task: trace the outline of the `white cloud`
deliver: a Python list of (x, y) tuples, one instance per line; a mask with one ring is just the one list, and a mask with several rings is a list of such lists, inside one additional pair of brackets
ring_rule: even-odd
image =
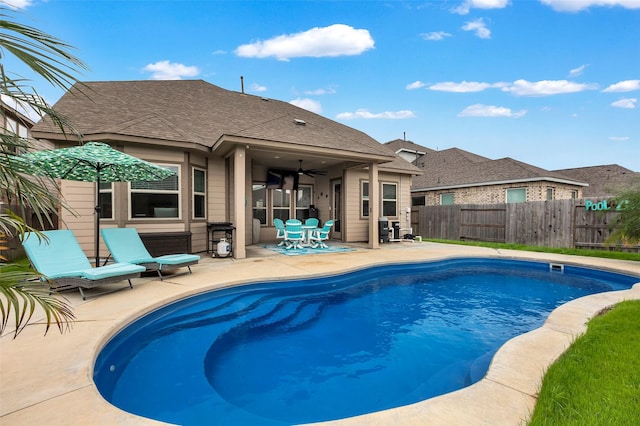
[(584, 71), (588, 65), (582, 65), (578, 67), (571, 70), (570, 69), (569, 76), (570, 77), (576, 77), (582, 75)]
[(0, 4), (4, 4), (3, 3), (13, 10), (18, 9), (22, 10), (32, 5), (33, 1), (31, 0), (0, 0)]
[(624, 98), (619, 100), (612, 103), (611, 104), (612, 107), (627, 109), (632, 109), (636, 108), (637, 98)]
[(508, 108), (488, 105), (479, 104), (475, 104), (466, 108), (457, 115), (460, 117), (498, 117), (519, 118), (525, 115), (527, 111), (526, 110), (514, 111)]
[(213, 50), (212, 55), (223, 55), (227, 53), (225, 50), (219, 50), (221, 49), (214, 51)]
[(152, 72), (151, 79), (156, 80), (178, 80), (184, 77), (193, 77), (198, 75), (200, 71), (196, 66), (188, 66), (177, 63), (172, 63), (167, 60), (161, 61), (151, 64), (146, 65), (143, 69), (143, 71)]
[(485, 23), (482, 18), (475, 19), (477, 20), (467, 22), (461, 27), (465, 31), (473, 31), (477, 37), (484, 39), (489, 39), (491, 36), (491, 31), (487, 28)]
[(447, 37), (451, 37), (453, 35), (452, 34), (442, 31), (438, 31), (436, 32), (432, 32), (420, 34), (420, 35), (424, 40), (431, 41), (438, 41), (442, 40)]
[(298, 98), (288, 102), (291, 104), (309, 111), (319, 114), (322, 112), (321, 104), (317, 101), (307, 98)]
[(626, 141), (630, 140), (630, 137), (626, 136), (612, 136), (607, 139), (614, 141)]
[(256, 83), (253, 83), (251, 86), (251, 91), (254, 92), (266, 92), (268, 87), (260, 85)]
[(587, 9), (593, 6), (598, 6), (613, 7), (618, 6), (629, 9), (640, 9), (640, 0), (540, 0), (540, 2), (551, 7), (553, 9), (560, 12), (578, 12), (582, 10)]
[(239, 46), (235, 52), (238, 56), (259, 58), (274, 57), (282, 61), (287, 61), (291, 58), (302, 57), (330, 57), (359, 55), (368, 50), (374, 48), (374, 41), (368, 30), (358, 29), (342, 24), (336, 24), (326, 27), (318, 27), (302, 32), (293, 34), (276, 36), (268, 40), (256, 42)]
[(510, 0), (464, 0), (464, 2), (459, 6), (452, 10), (453, 13), (456, 13), (461, 15), (465, 15), (469, 13), (470, 9), (474, 8), (483, 9), (492, 9), (503, 8), (507, 6), (510, 2)]
[(419, 89), (423, 87), (425, 87), (426, 84), (421, 81), (418, 80), (416, 81), (406, 85), (406, 90), (412, 90)]
[(330, 86), (326, 88), (321, 88), (313, 90), (305, 91), (304, 93), (308, 95), (313, 95), (317, 96), (321, 95), (334, 94), (337, 92), (335, 87), (334, 86)]
[(627, 92), (631, 91), (640, 90), (640, 80), (628, 80), (624, 81), (621, 81), (617, 83), (611, 85), (602, 91), (604, 92)]
[(438, 83), (434, 84), (429, 87), (430, 90), (439, 91), (462, 93), (477, 92), (482, 91), (488, 88), (495, 87), (493, 84), (481, 82), (471, 82), (463, 81), (459, 83), (455, 82), (446, 82)]
[(414, 118), (415, 116), (414, 112), (409, 110), (403, 110), (394, 112), (390, 111), (379, 113), (372, 113), (365, 109), (360, 109), (354, 112), (347, 112), (341, 113), (336, 116), (337, 119), (349, 120), (354, 119), (403, 119)]
[(571, 82), (566, 80), (546, 80), (535, 82), (530, 82), (526, 80), (518, 80), (502, 88), (502, 90), (517, 96), (545, 96), (570, 93), (573, 93), (596, 89), (597, 85)]

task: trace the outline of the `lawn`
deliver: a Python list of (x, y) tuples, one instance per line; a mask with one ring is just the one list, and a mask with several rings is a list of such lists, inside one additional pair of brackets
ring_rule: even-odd
[(529, 426), (550, 425), (640, 425), (640, 299), (620, 303), (605, 313), (592, 319), (589, 323), (587, 332), (578, 338), (564, 354), (547, 370)]

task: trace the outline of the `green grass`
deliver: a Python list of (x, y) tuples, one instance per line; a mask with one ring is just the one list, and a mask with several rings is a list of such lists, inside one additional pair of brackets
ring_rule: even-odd
[(640, 253), (635, 253), (612, 250), (598, 250), (584, 249), (562, 248), (554, 248), (505, 243), (480, 242), (432, 239), (425, 239), (425, 241), (473, 246), (501, 249), (519, 250), (526, 251), (573, 255), (585, 256), (614, 259), (640, 261)]
[(550, 425), (640, 425), (640, 300), (622, 302), (609, 311), (591, 320), (586, 333), (576, 339), (569, 349), (549, 368), (543, 380), (542, 387), (529, 426)]

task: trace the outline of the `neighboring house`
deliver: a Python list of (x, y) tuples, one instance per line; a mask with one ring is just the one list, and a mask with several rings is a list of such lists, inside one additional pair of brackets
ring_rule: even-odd
[(590, 185), (582, 190), (582, 197), (587, 198), (600, 198), (614, 195), (634, 182), (640, 181), (640, 173), (631, 170), (615, 164), (610, 165), (592, 166), (588, 167), (565, 169), (555, 171), (576, 180), (586, 182)]
[[(457, 148), (435, 151), (414, 144), (405, 149), (413, 149), (427, 152), (414, 162), (425, 174), (414, 178), (411, 191), (412, 195), (412, 205), (487, 204), (578, 198), (582, 197), (582, 191), (588, 184), (583, 181), (537, 167), (509, 158), (493, 160)], [(396, 153), (402, 144), (392, 140)]]
[[(346, 242), (369, 242), (369, 247), (378, 247), (378, 216), (400, 219), (411, 204), (410, 191), (412, 176), (422, 172), (364, 133), (285, 102), (223, 89), (201, 80), (179, 81), (114, 81), (77, 84), (54, 105), (54, 109), (69, 119), (84, 141), (101, 141), (127, 153), (177, 171), (177, 177), (160, 182), (107, 184), (99, 189), (102, 208), (101, 225), (105, 227), (135, 227), (142, 233), (166, 234), (179, 233), (190, 234), (190, 252), (205, 252), (208, 238), (207, 224), (211, 222), (232, 222), (236, 228), (233, 244), (233, 255), (241, 259), (246, 256), (245, 246), (253, 242), (253, 226), (259, 226), (259, 241), (274, 240), (273, 219), (318, 215), (322, 222), (331, 219), (337, 221), (331, 237)], [(92, 252), (95, 196), (93, 183), (61, 181), (63, 194), (79, 216), (61, 212), (63, 224), (73, 230), (88, 254)], [(45, 118), (34, 126), (33, 135), (58, 147), (77, 144)], [(320, 169), (324, 174), (304, 174), (309, 169)]]

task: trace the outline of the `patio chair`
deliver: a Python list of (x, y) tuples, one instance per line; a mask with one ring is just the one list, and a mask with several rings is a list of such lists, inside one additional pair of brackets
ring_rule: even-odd
[(146, 270), (142, 266), (126, 263), (116, 263), (105, 266), (93, 268), (90, 262), (82, 250), (72, 231), (68, 230), (54, 230), (41, 232), (46, 238), (41, 237), (32, 232), (26, 232), (22, 244), (28, 257), (34, 269), (43, 275), (42, 281), (47, 281), (52, 290), (63, 290), (77, 288), (85, 301), (86, 299), (83, 289), (88, 289), (103, 285), (121, 282), (127, 280), (131, 289), (132, 287), (131, 279), (139, 277)]
[[(188, 267), (188, 274), (192, 272), (190, 266), (199, 262), (200, 258), (198, 255), (186, 254), (170, 254), (157, 257), (151, 256), (144, 244), (135, 228), (107, 228), (101, 230), (102, 237), (111, 255), (116, 262), (125, 262), (144, 266), (147, 271), (156, 271), (161, 281), (165, 278), (163, 272), (169, 270), (174, 270), (178, 268)], [(179, 275), (175, 273), (171, 275)]]
[(284, 239), (287, 250), (288, 249), (302, 248), (302, 244), (305, 238), (305, 233), (302, 228), (302, 221), (295, 219), (289, 219), (285, 224), (285, 235)]
[(317, 228), (319, 224), (319, 219), (315, 218), (307, 218), (304, 223), (305, 226), (312, 226)]
[(329, 239), (329, 235), (334, 222), (333, 220), (328, 220), (322, 228), (312, 231), (309, 237), (310, 244), (312, 248), (319, 248), (317, 247), (325, 248), (329, 248), (324, 242)]
[(273, 218), (273, 223), (276, 230), (276, 239), (280, 239), (283, 241), (281, 241), (276, 245), (281, 246), (285, 244), (285, 225), (283, 221), (281, 219), (275, 218), (274, 220)]

